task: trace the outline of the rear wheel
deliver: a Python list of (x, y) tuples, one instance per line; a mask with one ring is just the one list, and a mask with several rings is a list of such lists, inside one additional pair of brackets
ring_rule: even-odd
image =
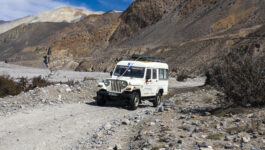
[(153, 102), (154, 107), (156, 107), (161, 104), (162, 100), (162, 95), (160, 91), (156, 96), (154, 101)]
[(130, 98), (130, 106), (132, 110), (136, 110), (140, 102), (140, 96), (138, 92), (133, 92)]
[(106, 102), (106, 101), (105, 97), (101, 95), (97, 95), (96, 100), (97, 105), (102, 106), (104, 106)]

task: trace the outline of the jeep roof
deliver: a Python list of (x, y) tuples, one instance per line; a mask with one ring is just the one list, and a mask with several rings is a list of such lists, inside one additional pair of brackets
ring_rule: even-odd
[(117, 65), (128, 66), (143, 67), (155, 68), (168, 69), (168, 64), (159, 62), (143, 61), (121, 61), (117, 63)]

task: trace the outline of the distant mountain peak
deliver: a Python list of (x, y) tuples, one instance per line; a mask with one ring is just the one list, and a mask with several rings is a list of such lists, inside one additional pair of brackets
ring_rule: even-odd
[(47, 22), (66, 22), (70, 23), (79, 21), (80, 20), (86, 16), (91, 15), (98, 14), (102, 14), (105, 12), (96, 12), (84, 9), (76, 8), (68, 6), (69, 7), (64, 7), (58, 8), (54, 10), (43, 12), (36, 15), (34, 15), (22, 18), (3, 24), (0, 25), (0, 34), (5, 32), (18, 26), (25, 23)]

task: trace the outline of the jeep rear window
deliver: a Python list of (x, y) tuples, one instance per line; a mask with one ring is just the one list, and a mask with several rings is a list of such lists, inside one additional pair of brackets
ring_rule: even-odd
[(125, 66), (117, 65), (115, 70), (114, 72), (114, 76), (120, 76), (122, 75), (126, 77), (127, 77), (143, 78), (144, 76), (145, 68), (143, 67), (126, 66)]

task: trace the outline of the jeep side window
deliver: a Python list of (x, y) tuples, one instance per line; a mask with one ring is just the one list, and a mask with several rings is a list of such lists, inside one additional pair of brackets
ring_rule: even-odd
[(164, 79), (164, 69), (159, 69), (159, 79), (162, 80)]
[(168, 69), (159, 69), (159, 79), (162, 80), (167, 80), (168, 78)]
[(168, 78), (168, 70), (166, 69), (164, 69), (164, 79), (167, 80)]
[(146, 78), (147, 79), (151, 79), (151, 69), (147, 69)]
[(152, 79), (157, 79), (157, 69), (153, 69), (153, 74)]

